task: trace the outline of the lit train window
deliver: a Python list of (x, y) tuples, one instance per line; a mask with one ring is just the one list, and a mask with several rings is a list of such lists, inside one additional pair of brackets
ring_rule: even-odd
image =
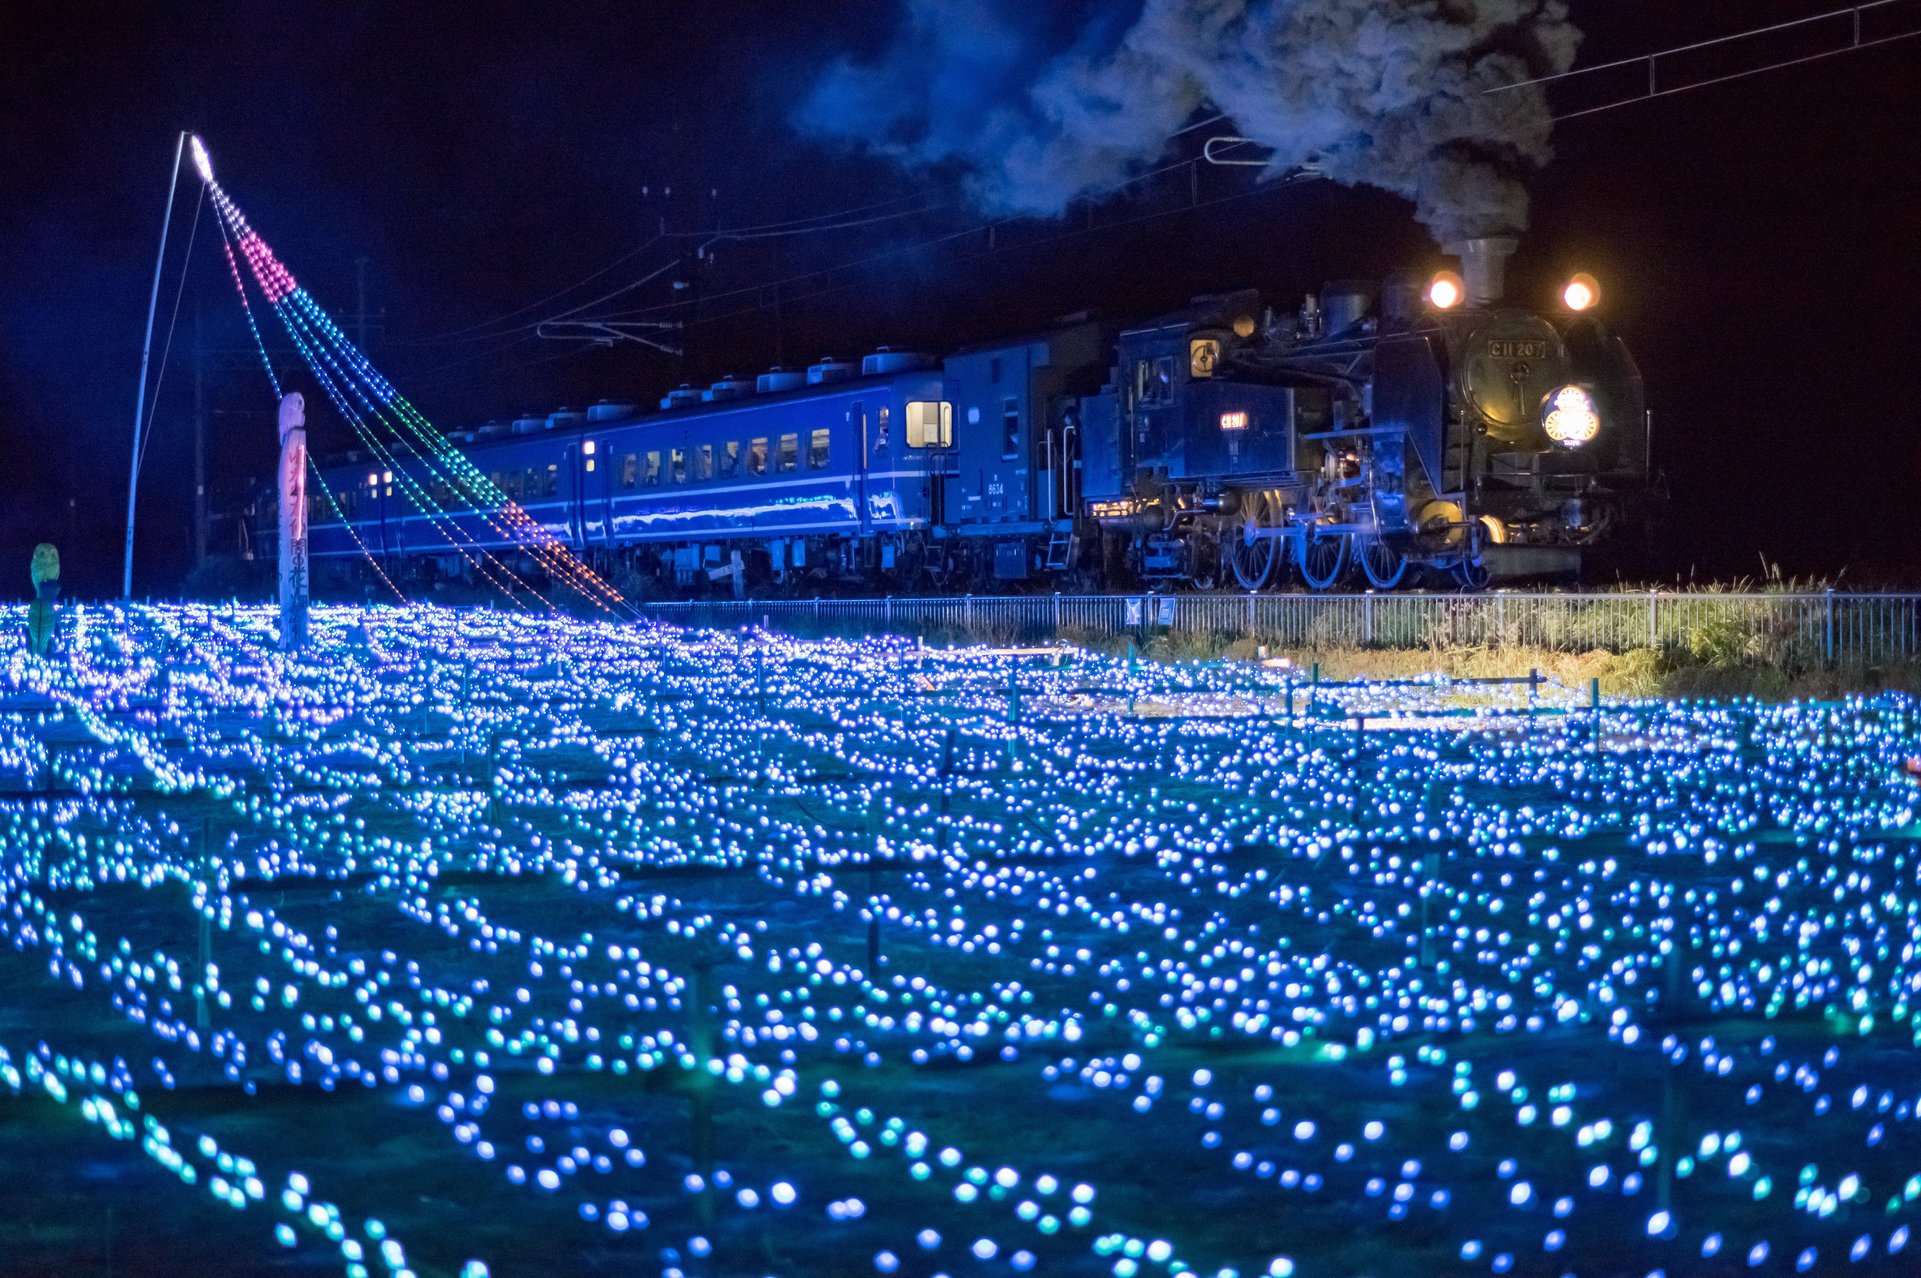
[(873, 451), (877, 454), (886, 454), (889, 447), (890, 425), (890, 408), (884, 405), (878, 408), (877, 412), (875, 432), (873, 438)]
[(799, 453), (798, 433), (788, 433), (779, 437), (779, 449), (777, 469), (782, 472), (790, 472), (797, 469)]
[(952, 403), (944, 401), (913, 401), (906, 404), (906, 442), (909, 447), (947, 448), (952, 446)]
[(825, 469), (829, 463), (831, 432), (826, 428), (818, 428), (811, 432), (808, 459), (808, 468), (813, 469)]
[(623, 489), (632, 490), (637, 486), (639, 474), (639, 455), (635, 453), (627, 453), (621, 458), (620, 467), (620, 485)]
[(720, 459), (719, 474), (723, 477), (732, 477), (738, 472), (741, 458), (741, 443), (736, 440), (730, 440), (723, 445)]
[(711, 480), (714, 474), (714, 450), (712, 444), (702, 444), (694, 453), (694, 479), (698, 481)]
[(1020, 425), (1020, 415), (1018, 401), (1011, 397), (1003, 400), (1003, 458), (1012, 460), (1017, 456)]
[(555, 497), (558, 493), (558, 467), (556, 462), (548, 465), (541, 481), (541, 496), (546, 497)]
[(659, 450), (649, 450), (646, 455), (643, 482), (646, 486), (657, 486), (660, 482), (660, 466), (661, 456)]
[(519, 471), (513, 471), (506, 474), (504, 492), (509, 499), (517, 501), (523, 498), (525, 486), (523, 473)]
[(669, 482), (676, 484), (685, 482), (687, 475), (685, 450), (678, 448), (673, 448), (670, 453), (670, 472)]
[(766, 472), (768, 464), (768, 438), (763, 437), (752, 440), (749, 447), (749, 471), (755, 475), (760, 475)]

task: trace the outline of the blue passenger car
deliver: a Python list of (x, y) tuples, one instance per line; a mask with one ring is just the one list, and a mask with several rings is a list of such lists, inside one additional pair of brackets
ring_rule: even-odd
[(825, 360), (802, 371), (775, 370), (752, 380), (728, 378), (699, 391), (684, 387), (667, 395), (653, 414), (612, 404), (494, 425), (453, 438), (468, 464), (511, 504), (501, 511), (473, 501), (474, 483), (453, 481), (412, 454), (343, 461), (325, 470), (345, 521), (317, 493), (312, 514), (312, 555), (317, 559), (397, 559), (458, 575), (484, 549), (519, 569), (529, 567), (528, 543), (545, 534), (602, 569), (623, 565), (681, 587), (698, 582), (860, 576), (917, 566), (927, 557), (936, 456), (952, 444), (952, 413), (939, 368), (927, 357), (883, 350), (856, 363)]

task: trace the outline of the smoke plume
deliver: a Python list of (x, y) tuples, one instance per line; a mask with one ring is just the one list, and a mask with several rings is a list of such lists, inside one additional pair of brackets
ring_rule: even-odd
[(1411, 199), (1418, 217), (1440, 241), (1525, 228), (1528, 205), (1524, 178), (1551, 157), (1546, 99), (1538, 86), (1487, 94), (1486, 90), (1569, 68), (1580, 40), (1562, 0), (1099, 0), (1077, 10), (1045, 0), (905, 0), (904, 24), (878, 61), (841, 58), (823, 74), (796, 115), (801, 130), (881, 153), (908, 167), (959, 169), (975, 202), (991, 214), (1057, 215), (1077, 198), (1098, 194), (1150, 166), (1166, 152), (1170, 137), (1204, 107), (1225, 112), (1232, 130), (1272, 149), (1271, 174), (1310, 163), (1337, 182), (1375, 186)]

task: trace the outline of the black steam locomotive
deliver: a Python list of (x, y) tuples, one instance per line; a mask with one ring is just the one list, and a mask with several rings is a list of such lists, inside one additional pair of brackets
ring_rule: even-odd
[(329, 465), (309, 516), (314, 560), (348, 570), (371, 555), (393, 576), (469, 575), (483, 552), (530, 572), (529, 538), (553, 538), (602, 571), (660, 593), (814, 590), (952, 591), (990, 589), (1281, 588), (1294, 577), (1313, 590), (1434, 584), (1478, 589), (1495, 574), (1542, 576), (1574, 569), (1584, 551), (1636, 528), (1648, 484), (1647, 433), (1640, 378), (1629, 353), (1597, 318), (1598, 284), (1578, 275), (1552, 311), (1502, 305), (1502, 270), (1514, 241), (1484, 238), (1449, 246), (1463, 269), (1369, 285), (1339, 281), (1284, 313), (1265, 307), (1253, 291), (1197, 299), (1187, 310), (1117, 333), (1090, 319), (936, 358), (891, 351), (672, 391), (651, 414), (619, 402), (490, 425), (452, 436), (471, 464), (461, 479), (398, 452), (374, 470), (353, 455)]

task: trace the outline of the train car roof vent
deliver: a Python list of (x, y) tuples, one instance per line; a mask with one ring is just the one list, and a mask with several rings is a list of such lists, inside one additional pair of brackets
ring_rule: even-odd
[(775, 366), (765, 373), (759, 375), (756, 380), (756, 391), (762, 394), (776, 393), (797, 389), (807, 384), (807, 374), (801, 370), (788, 370)]
[(548, 419), (543, 416), (524, 415), (515, 419), (512, 425), (512, 433), (516, 435), (524, 435), (538, 433), (545, 430), (548, 424)]
[(588, 420), (588, 414), (583, 411), (562, 407), (549, 414), (547, 422), (548, 429), (560, 429), (579, 426)]
[(685, 408), (701, 401), (703, 392), (687, 384), (670, 391), (658, 402), (662, 411), (673, 411)]
[(857, 376), (858, 366), (851, 362), (827, 357), (809, 366), (806, 373), (806, 381), (808, 385), (819, 385), (850, 380)]
[(638, 411), (638, 407), (635, 403), (614, 401), (603, 399), (588, 408), (586, 415), (587, 421), (591, 423), (598, 423), (618, 420), (634, 416)]
[(754, 382), (731, 375), (727, 375), (714, 383), (702, 394), (703, 402), (721, 402), (748, 397), (754, 393)]
[(861, 376), (874, 376), (930, 367), (932, 362), (930, 357), (922, 353), (909, 351), (896, 351), (886, 346), (881, 346), (873, 353), (863, 357), (861, 365)]

